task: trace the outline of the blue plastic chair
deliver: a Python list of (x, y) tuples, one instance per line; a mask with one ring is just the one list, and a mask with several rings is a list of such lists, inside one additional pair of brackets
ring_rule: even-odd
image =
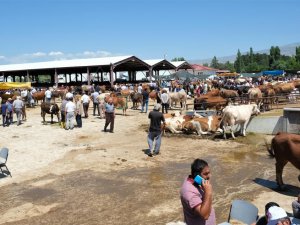
[[(2, 168), (3, 167), (5, 167), (10, 176), (12, 177), (10, 171), (8, 169), (6, 164), (8, 156), (8, 150), (9, 152), (8, 148), (5, 148), (5, 147), (1, 149), (0, 154), (0, 167), (2, 174), (4, 174)], [(2, 162), (1, 160), (2, 157)]]
[(229, 214), (228, 222), (230, 223), (230, 220), (233, 219), (237, 220), (249, 225), (257, 221), (258, 217), (258, 209), (256, 206), (249, 202), (242, 200), (234, 200), (232, 203)]

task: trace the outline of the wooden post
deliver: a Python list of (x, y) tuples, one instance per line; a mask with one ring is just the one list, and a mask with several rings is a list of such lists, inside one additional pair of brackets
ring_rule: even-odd
[(101, 82), (103, 82), (103, 71), (101, 71)]
[(56, 67), (55, 69), (54, 78), (55, 82), (55, 86), (58, 87), (58, 75)]
[(149, 74), (150, 82), (152, 82), (153, 71), (153, 67), (151, 66), (149, 69)]
[(87, 81), (88, 83), (86, 84), (90, 85), (90, 74), (89, 67), (87, 67)]
[(114, 81), (114, 78), (113, 75), (114, 77), (113, 72), (114, 67), (113, 69), (113, 64), (110, 64), (110, 79), (111, 87), (113, 87), (114, 83), (113, 85)]
[(26, 80), (27, 82), (31, 82), (30, 81), (29, 71), (27, 69)]
[(5, 76), (4, 72), (2, 72), (3, 80), (4, 83), (5, 81)]

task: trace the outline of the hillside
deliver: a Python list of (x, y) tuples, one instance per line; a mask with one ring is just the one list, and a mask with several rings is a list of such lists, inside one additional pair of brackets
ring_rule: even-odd
[[(287, 56), (295, 55), (295, 48), (298, 46), (300, 46), (300, 42), (295, 43), (281, 46), (279, 46), (282, 55), (289, 55)], [(227, 61), (234, 62), (236, 58), (236, 54), (233, 55), (220, 57), (221, 56), (216, 56), (219, 62), (224, 63)], [(188, 62), (192, 64), (196, 64), (211, 63), (212, 58), (207, 58), (209, 59), (190, 60), (187, 60)], [(260, 50), (258, 51), (254, 51), (254, 53), (269, 53), (269, 51), (271, 47), (271, 45), (269, 49)], [(245, 54), (248, 52), (244, 52), (241, 54)]]

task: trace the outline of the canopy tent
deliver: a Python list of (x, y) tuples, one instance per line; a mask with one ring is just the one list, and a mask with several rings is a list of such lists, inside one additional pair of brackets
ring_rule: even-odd
[(262, 72), (258, 72), (260, 73), (242, 73), (241, 72), (240, 77), (258, 77), (262, 76)]
[(164, 76), (163, 79), (168, 80), (175, 79), (179, 79), (183, 80), (197, 78), (197, 76), (188, 72), (185, 70), (181, 70), (167, 76)]
[(217, 76), (222, 77), (235, 77), (239, 76), (239, 74), (235, 72), (231, 73), (232, 72), (227, 72), (223, 73), (218, 73)]
[(274, 70), (270, 71), (262, 71), (262, 74), (266, 76), (281, 76), (285, 74), (285, 71), (283, 70)]
[(0, 84), (0, 90), (6, 90), (18, 88), (23, 88), (27, 89), (31, 88), (31, 82), (3, 82), (1, 83)]

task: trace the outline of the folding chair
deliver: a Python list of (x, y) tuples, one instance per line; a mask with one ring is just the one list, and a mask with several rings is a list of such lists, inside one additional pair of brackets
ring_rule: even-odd
[(249, 225), (257, 221), (258, 217), (258, 209), (256, 206), (249, 202), (242, 200), (234, 200), (231, 205), (230, 211), (229, 214), (228, 222), (230, 222), (231, 219), (234, 219), (242, 222)]
[(12, 177), (11, 174), (6, 165), (7, 160), (8, 156), (8, 150), (9, 152), (8, 148), (5, 147), (1, 149), (0, 152), (0, 167), (2, 174), (4, 174), (2, 168), (3, 167), (5, 167), (10, 176)]

